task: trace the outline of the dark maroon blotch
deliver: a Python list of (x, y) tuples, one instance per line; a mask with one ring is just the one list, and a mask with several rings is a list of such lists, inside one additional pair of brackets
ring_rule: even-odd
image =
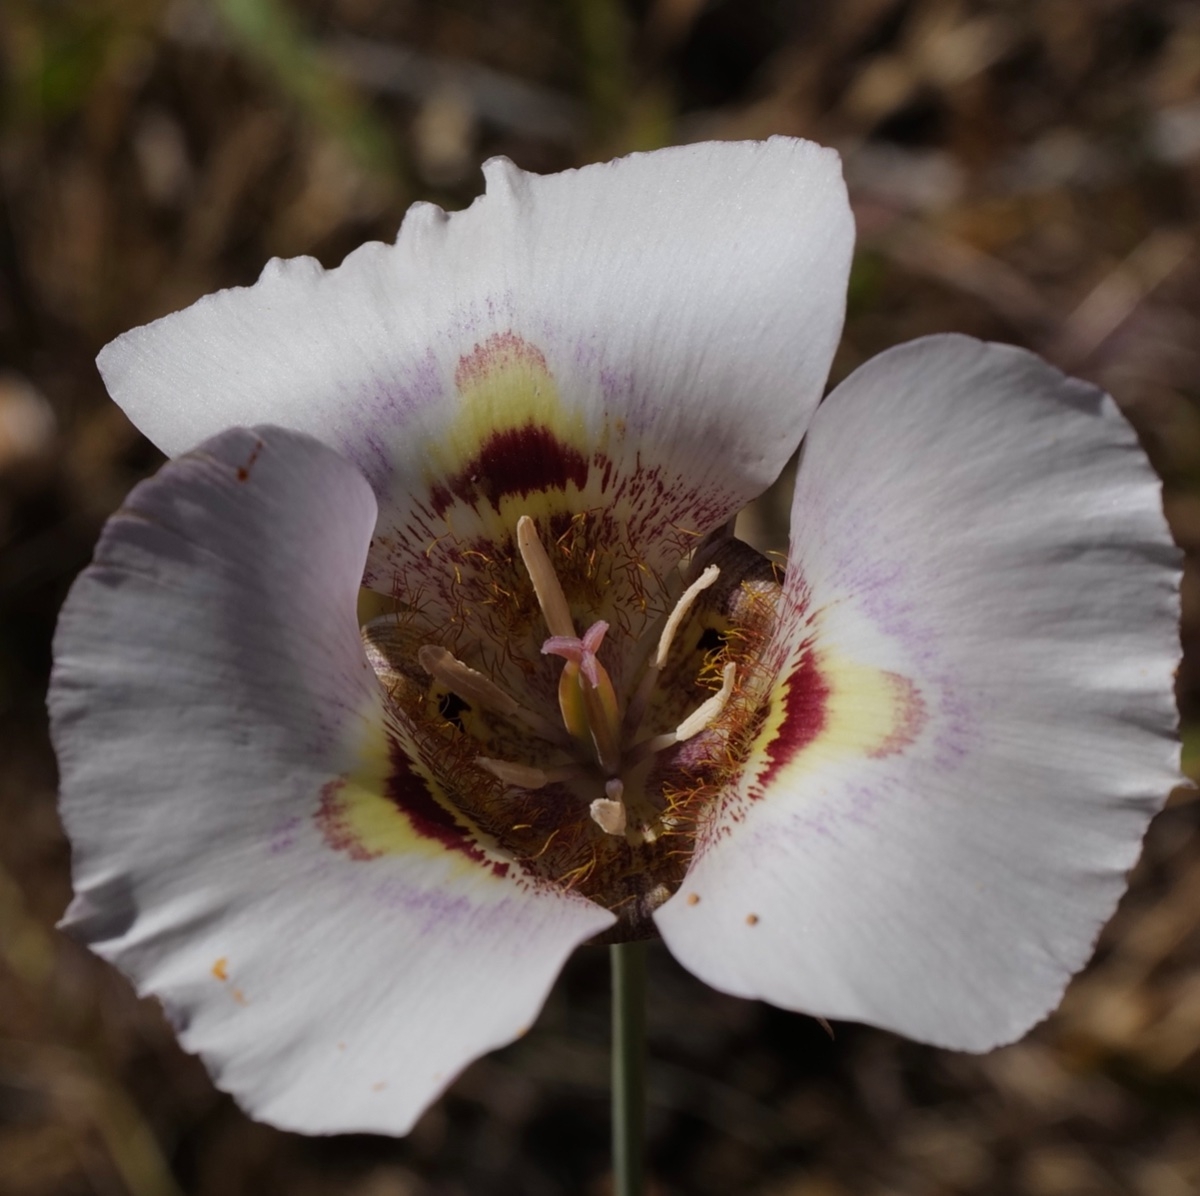
[(433, 508), (440, 517), (456, 498), (473, 506), (482, 499), (498, 510), (503, 497), (547, 491), (565, 491), (570, 483), (581, 489), (586, 485), (589, 470), (586, 458), (575, 449), (563, 443), (548, 428), (530, 423), (518, 428), (494, 432), (462, 471), (434, 487), (430, 497)]
[(767, 749), (768, 764), (760, 776), (756, 787), (757, 795), (761, 794), (781, 768), (821, 734), (827, 723), (830, 688), (817, 663), (816, 653), (806, 644), (799, 666), (788, 681), (784, 699), (784, 713), (781, 726)]
[(453, 814), (429, 793), (425, 780), (416, 771), (407, 755), (397, 744), (393, 743), (390, 753), (391, 768), (385, 791), (386, 795), (409, 820), (415, 832), (424, 838), (436, 841), (449, 850), (458, 852), (476, 863), (487, 863), (498, 877), (504, 877), (509, 869), (508, 864), (489, 860), (488, 856), (472, 839), (469, 831), (456, 820)]

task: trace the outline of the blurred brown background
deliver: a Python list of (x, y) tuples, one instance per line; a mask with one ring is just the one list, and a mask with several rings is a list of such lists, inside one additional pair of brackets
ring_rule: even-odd
[[(532, 1035), (472, 1067), (404, 1142), (364, 1137), (308, 1140), (250, 1123), (177, 1048), (153, 1004), (136, 1002), (124, 981), (51, 930), (68, 897), (68, 849), (55, 818), (53, 766), (42, 707), (55, 612), (107, 514), (159, 459), (106, 398), (91, 359), (107, 338), (222, 286), (253, 281), (267, 256), (311, 253), (332, 265), (365, 237), (391, 239), (406, 206), (418, 197), (460, 208), (480, 190), (479, 162), (497, 152), (540, 172), (674, 141), (794, 133), (836, 145), (844, 154), (860, 229), (847, 332), (834, 380), (878, 349), (921, 333), (954, 329), (1026, 345), (1114, 392), (1165, 478), (1168, 516), (1183, 547), (1200, 548), (1200, 225), (1200, 5), (1179, 0), (132, 0), (5, 0), (0, 15), (0, 1094), (0, 1192), (7, 1196), (400, 1196), (607, 1192), (607, 979), (603, 952), (580, 951)], [(1200, 805), (1182, 790), (1154, 824), (1131, 892), (1060, 1012), (1022, 1043), (980, 1059), (929, 1050), (877, 1032), (841, 1025), (832, 1044), (811, 1020), (713, 994), (657, 952), (652, 959), (650, 1130), (654, 1192), (780, 1195), (1188, 1196), (1200, 1189)], [(1199, 673), (1193, 659), (1180, 676), (1187, 744), (1197, 735)], [(1185, 584), (1185, 645), (1196, 637), (1195, 573)], [(767, 535), (778, 534), (779, 499), (769, 495), (758, 516)]]

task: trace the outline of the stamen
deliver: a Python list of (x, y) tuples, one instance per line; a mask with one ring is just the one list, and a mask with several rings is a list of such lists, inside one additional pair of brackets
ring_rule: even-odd
[(517, 543), (523, 561), (532, 583), (547, 626), (553, 637), (575, 637), (575, 630), (569, 607), (556, 573), (540, 540), (534, 521), (529, 516), (521, 516), (517, 523)]
[(560, 743), (563, 738), (560, 728), (541, 716), (525, 708), (515, 699), (483, 674), (455, 658), (448, 650), (436, 645), (423, 645), (418, 651), (418, 661), (428, 674), (466, 702), (519, 722), (551, 742)]
[(622, 799), (624, 788), (622, 781), (618, 778), (612, 778), (605, 785), (606, 798), (594, 799), (589, 808), (592, 819), (607, 833), (613, 835), (624, 835), (627, 827), (627, 813)]
[(526, 790), (537, 790), (549, 784), (578, 779), (585, 775), (585, 770), (578, 766), (570, 765), (552, 769), (544, 769), (533, 766), (528, 766), (483, 756), (478, 756), (475, 763), (506, 784)]
[(675, 730), (640, 742), (626, 758), (626, 766), (631, 765), (644, 759), (651, 754), (661, 751), (692, 738), (710, 726), (720, 717), (732, 694), (736, 672), (736, 664), (731, 661), (724, 666), (722, 687), (677, 726)]
[(712, 585), (719, 578), (720, 570), (717, 565), (709, 565), (694, 582), (685, 589), (671, 613), (660, 637), (654, 661), (654, 669), (661, 670), (665, 665), (668, 653), (678, 629), (689, 612), (700, 593)]
[(626, 737), (632, 736), (639, 727), (659, 676), (665, 665), (670, 648), (679, 629), (700, 594), (717, 580), (721, 571), (717, 565), (709, 565), (683, 592), (672, 611), (660, 636), (655, 655), (642, 678), (626, 713), (624, 730)]
[(721, 689), (710, 697), (676, 728), (675, 734), (677, 742), (683, 742), (695, 736), (708, 727), (720, 717), (732, 694), (736, 672), (736, 664), (731, 661), (725, 664)]
[(589, 806), (591, 818), (607, 833), (613, 835), (624, 835), (626, 828), (626, 812), (624, 803), (605, 798), (597, 798)]
[[(593, 743), (598, 762), (606, 773), (613, 774), (620, 765), (620, 721), (618, 703), (611, 679), (596, 654), (609, 626), (605, 621), (596, 621), (581, 638), (573, 636), (551, 636), (542, 645), (542, 654), (562, 656), (568, 661), (560, 676), (559, 703), (565, 726), (575, 738)], [(580, 681), (581, 673), (586, 683)]]

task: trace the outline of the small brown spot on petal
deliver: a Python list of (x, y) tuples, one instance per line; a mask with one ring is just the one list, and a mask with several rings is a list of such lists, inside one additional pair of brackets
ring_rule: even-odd
[(246, 482), (249, 478), (250, 472), (258, 458), (263, 446), (263, 442), (259, 439), (245, 464), (237, 468), (236, 475), (239, 482)]
[(688, 894), (686, 900), (688, 905), (693, 906), (697, 905), (701, 899), (698, 893), (693, 892)]
[(372, 1091), (376, 1092), (380, 1092), (387, 1088), (387, 1083), (383, 1081), (379, 1081), (372, 1085)]
[(234, 987), (231, 991), (231, 994), (235, 1002), (241, 1005), (245, 1005), (249, 1003), (243, 991), (239, 988)]
[(757, 914), (751, 913), (747, 915), (745, 920), (747, 925), (752, 926), (757, 925), (759, 921), (759, 917)]
[(340, 1051), (345, 1051), (347, 1048), (347, 1044), (343, 1041), (339, 1041), (337, 1044), (337, 1049)]

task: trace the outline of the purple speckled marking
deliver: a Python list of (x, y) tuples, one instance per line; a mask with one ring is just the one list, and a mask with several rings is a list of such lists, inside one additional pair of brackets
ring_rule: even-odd
[(856, 783), (845, 786), (843, 796), (846, 800), (845, 807), (841, 812), (845, 820), (853, 826), (862, 827), (872, 825), (874, 821), (874, 811), (885, 799), (884, 787), (887, 782), (881, 777), (874, 787)]
[[(636, 434), (653, 429), (674, 396), (657, 390), (648, 390), (642, 386), (633, 372), (607, 364), (601, 364), (597, 372), (604, 401), (618, 409), (630, 430)], [(684, 451), (671, 454), (678, 459), (687, 460), (687, 447), (682, 445)], [(687, 429), (677, 428), (677, 432), (682, 433)], [(703, 455), (711, 455), (711, 450)]]
[(513, 938), (515, 927), (526, 925), (532, 932), (543, 919), (532, 912), (527, 902), (511, 899), (481, 902), (448, 890), (443, 886), (428, 889), (416, 887), (408, 880), (397, 877), (387, 877), (372, 885), (366, 892), (372, 902), (395, 916), (412, 918), (416, 925), (412, 928), (419, 935), (436, 935), (440, 938), (454, 937), (456, 933), (466, 935), (472, 940), (486, 940), (494, 937)]
[[(387, 856), (347, 866), (344, 857), (322, 850), (298, 852), (288, 864), (290, 881), (324, 892), (331, 904), (347, 909), (364, 905), (399, 918), (412, 917), (416, 934), (454, 935), (456, 929), (487, 937), (510, 931), (513, 925), (529, 921), (530, 910), (526, 902), (509, 899), (481, 902), (431, 879), (427, 887), (413, 881), (408, 862)], [(296, 819), (295, 840), (309, 848), (316, 848), (308, 819)], [(512, 874), (510, 883), (518, 886), (523, 883)]]
[[(845, 828), (865, 828), (874, 827), (876, 810), (888, 800), (887, 781), (881, 778), (876, 784), (870, 785), (858, 782), (846, 782), (838, 789), (838, 805), (832, 805), (827, 802), (814, 809), (796, 810), (790, 816), (789, 821), (800, 838), (816, 836), (830, 843), (844, 844), (846, 840), (841, 832)], [(775, 851), (780, 835), (779, 826), (773, 824), (764, 832), (759, 833), (756, 840), (764, 850)]]
[(393, 378), (378, 378), (351, 402), (347, 402), (344, 409), (352, 415), (340, 439), (341, 450), (359, 467), (382, 500), (394, 480), (396, 463), (392, 446), (416, 412), (447, 397), (452, 391), (444, 364), (431, 346), (422, 356), (411, 362), (397, 365)]
[(370, 888), (371, 899), (385, 909), (419, 916), (424, 924), (422, 928), (423, 933), (445, 922), (466, 920), (476, 913), (476, 905), (468, 897), (455, 894), (443, 887), (429, 888), (415, 888), (409, 879), (388, 876)]
[(293, 848), (296, 842), (298, 832), (304, 821), (300, 816), (291, 816), (282, 821), (272, 832), (268, 846), (268, 850), (271, 855), (283, 854)]
[(384, 487), (390, 482), (394, 474), (394, 467), (388, 448), (379, 432), (372, 428), (364, 432), (361, 443), (365, 451), (356, 463), (371, 482), (373, 487), (377, 489)]
[(581, 338), (575, 342), (571, 358), (573, 366), (581, 372), (592, 373), (598, 372), (597, 365), (601, 355), (597, 346), (591, 338), (585, 339)]
[(632, 390), (632, 379), (629, 373), (620, 373), (613, 366), (603, 366), (599, 372), (599, 377), (602, 393), (606, 403), (613, 403)]

